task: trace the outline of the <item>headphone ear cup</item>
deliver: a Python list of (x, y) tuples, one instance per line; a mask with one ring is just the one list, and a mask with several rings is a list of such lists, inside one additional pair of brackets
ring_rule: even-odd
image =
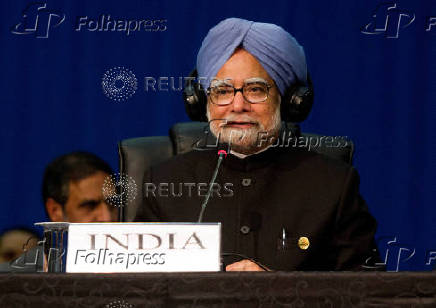
[(206, 108), (207, 98), (205, 92), (200, 84), (194, 80), (198, 77), (196, 69), (194, 69), (189, 76), (185, 81), (185, 86), (183, 92), (183, 98), (186, 112), (189, 117), (192, 121), (200, 121), (207, 122), (206, 112)]
[(281, 103), (281, 116), (283, 121), (296, 123), (304, 121), (308, 116), (311, 110), (313, 103), (314, 98), (314, 94), (313, 90), (312, 83), (309, 76), (308, 81), (308, 86), (302, 85), (300, 83), (296, 83), (287, 89)]

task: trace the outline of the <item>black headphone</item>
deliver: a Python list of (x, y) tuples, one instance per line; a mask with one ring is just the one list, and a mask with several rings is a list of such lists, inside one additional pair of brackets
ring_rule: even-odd
[[(287, 88), (281, 102), (281, 121), (298, 123), (304, 121), (309, 114), (313, 104), (314, 94), (312, 82), (308, 73), (307, 81), (308, 85), (304, 85), (299, 79)], [(190, 119), (194, 121), (200, 121), (207, 122), (206, 112), (207, 96), (200, 83), (196, 81), (198, 74), (195, 68), (185, 80), (185, 86), (183, 92), (183, 96), (186, 112)]]

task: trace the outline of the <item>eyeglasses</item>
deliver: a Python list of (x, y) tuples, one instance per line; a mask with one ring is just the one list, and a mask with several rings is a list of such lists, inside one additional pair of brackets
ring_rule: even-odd
[(236, 88), (232, 85), (226, 82), (222, 82), (217, 85), (208, 88), (206, 93), (210, 98), (212, 103), (222, 106), (231, 104), (237, 92), (241, 92), (245, 100), (252, 104), (261, 103), (266, 101), (268, 97), (270, 86), (266, 82), (260, 81), (246, 82), (242, 88)]

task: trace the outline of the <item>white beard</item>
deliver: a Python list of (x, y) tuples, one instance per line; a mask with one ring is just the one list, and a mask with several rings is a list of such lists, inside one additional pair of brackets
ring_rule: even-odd
[[(210, 130), (218, 140), (221, 143), (225, 143), (229, 144), (231, 150), (243, 154), (248, 155), (256, 153), (264, 149), (275, 142), (279, 132), (281, 123), (280, 108), (277, 106), (274, 114), (271, 116), (270, 127), (266, 127), (254, 119), (246, 115), (242, 116), (233, 116), (223, 119), (211, 119), (208, 104), (207, 109), (207, 117), (209, 121)], [(256, 123), (257, 124), (247, 129), (226, 127), (226, 122), (236, 120)], [(259, 142), (261, 136), (267, 136), (268, 142)]]

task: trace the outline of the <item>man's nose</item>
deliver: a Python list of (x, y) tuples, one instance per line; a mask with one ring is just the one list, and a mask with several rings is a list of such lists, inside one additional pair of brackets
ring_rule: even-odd
[(233, 99), (233, 103), (232, 104), (233, 108), (233, 112), (238, 112), (236, 113), (245, 112), (251, 111), (251, 105), (248, 101), (247, 102), (243, 96), (241, 91), (237, 91)]
[(99, 206), (95, 210), (95, 221), (98, 222), (109, 222), (113, 221), (113, 215), (110, 206), (112, 205), (109, 205), (103, 202), (101, 202)]

